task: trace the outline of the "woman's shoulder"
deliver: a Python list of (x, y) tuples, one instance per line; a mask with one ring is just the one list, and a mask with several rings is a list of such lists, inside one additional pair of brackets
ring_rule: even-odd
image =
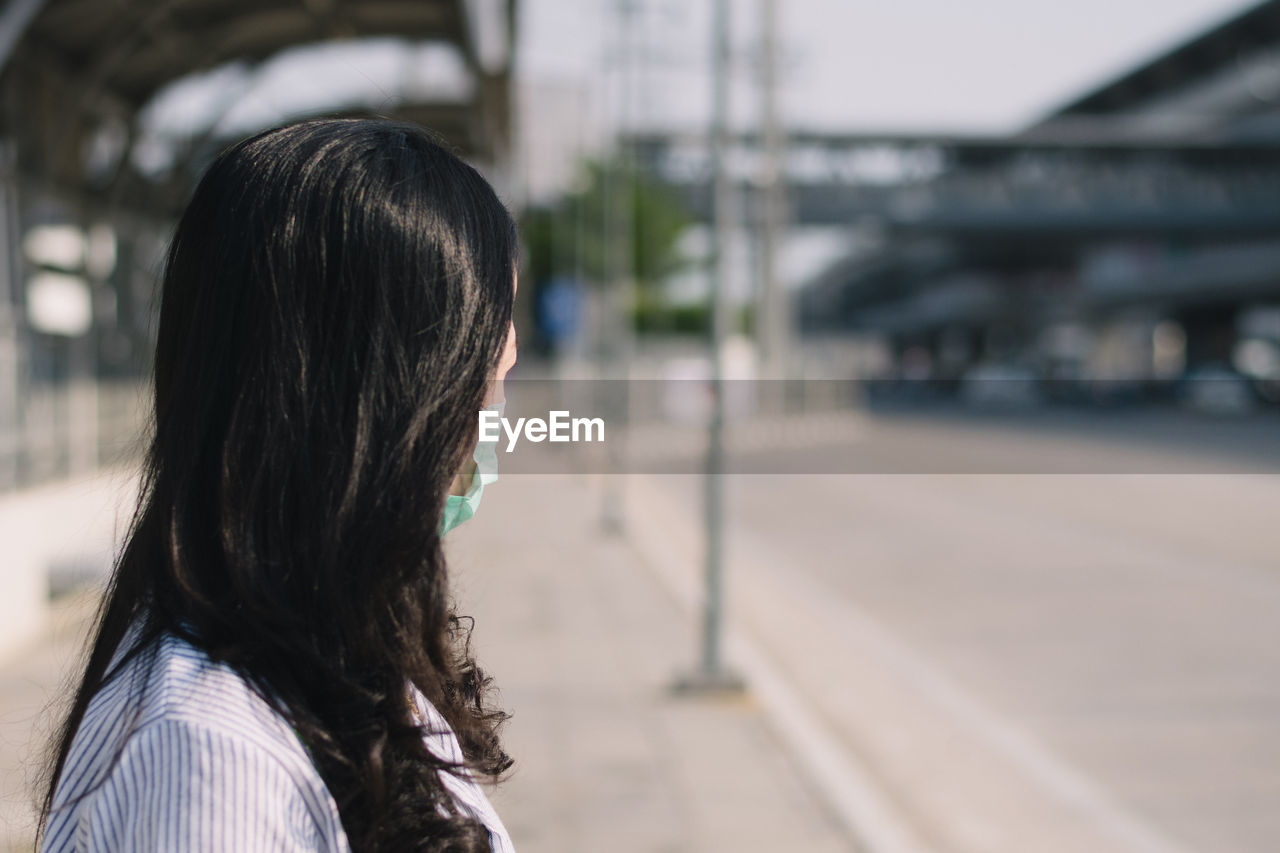
[(203, 734), (242, 743), (280, 762), (314, 772), (304, 746), (286, 720), (230, 665), (211, 659), (207, 652), (173, 633), (164, 632), (146, 648), (129, 658), (91, 699), (71, 748), (74, 753), (78, 748), (99, 750), (105, 745), (118, 751), (125, 741), (152, 730)]
[(266, 745), (284, 746), (305, 755), (296, 736), (285, 721), (240, 673), (226, 663), (212, 660), (207, 653), (184, 638), (165, 631), (154, 642), (154, 646), (133, 657), (107, 687), (100, 691), (91, 701), (86, 715), (128, 713), (136, 720), (136, 730), (164, 722), (217, 732)]
[[(73, 740), (54, 802), (65, 814), (51, 817), (49, 835), (54, 838), (65, 832), (138, 840), (137, 832), (186, 833), (188, 819), (200, 820), (202, 826), (229, 825), (238, 831), (280, 836), (280, 849), (294, 849), (294, 841), (306, 849), (347, 849), (336, 806), (301, 743), (286, 721), (237, 673), (178, 636), (163, 633), (145, 653), (133, 656), (92, 700)], [(205, 812), (241, 802), (246, 792), (273, 793), (272, 812), (257, 813), (253, 804), (235, 806), (234, 814), (212, 815)], [(161, 820), (156, 826), (119, 826), (129, 821)]]

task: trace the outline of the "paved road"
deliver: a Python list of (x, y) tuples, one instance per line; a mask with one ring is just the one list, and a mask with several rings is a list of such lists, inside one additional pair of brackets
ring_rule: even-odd
[[(1216, 474), (997, 474), (735, 475), (728, 478), (730, 582), (736, 616), (789, 670), (794, 686), (818, 709), (857, 759), (874, 771), (926, 848), (942, 851), (1199, 851), (1203, 853), (1270, 853), (1280, 849), (1280, 546), (1280, 475)], [(1074, 438), (1051, 433), (985, 432), (973, 422), (913, 421), (909, 427), (941, 464), (955, 458), (959, 470), (985, 448), (1025, 458), (1077, 446)], [(691, 476), (653, 476), (645, 482), (672, 511), (667, 523), (698, 519), (698, 482)], [(849, 465), (839, 454), (867, 454), (852, 441), (806, 451), (838, 470)], [(1162, 460), (1183, 452), (1187, 470), (1224, 470), (1194, 448), (1163, 448)], [(1093, 435), (1090, 446), (1104, 455), (1138, 452)], [(1236, 456), (1237, 470), (1248, 470), (1247, 454)]]

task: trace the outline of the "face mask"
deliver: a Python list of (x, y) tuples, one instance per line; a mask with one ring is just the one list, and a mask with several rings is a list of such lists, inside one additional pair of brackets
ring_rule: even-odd
[[(476, 466), (472, 482), (465, 495), (448, 495), (440, 527), (440, 533), (442, 537), (450, 531), (474, 516), (480, 504), (483, 488), (497, 480), (497, 440), (489, 441), (477, 441), (473, 456)], [(495, 411), (500, 419), (504, 415), (505, 401), (485, 407), (486, 411)]]

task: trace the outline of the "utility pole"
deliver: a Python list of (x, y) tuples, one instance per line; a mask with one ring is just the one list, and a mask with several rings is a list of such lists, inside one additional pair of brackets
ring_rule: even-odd
[(627, 460), (626, 441), (630, 415), (630, 378), (635, 346), (633, 310), (635, 290), (634, 211), (634, 166), (629, 136), (633, 131), (633, 93), (636, 72), (635, 21), (642, 13), (642, 0), (615, 0), (613, 15), (618, 50), (615, 70), (618, 108), (613, 153), (602, 165), (604, 188), (606, 243), (608, 275), (607, 323), (613, 326), (607, 344), (614, 369), (613, 374), (606, 382), (607, 410), (612, 413), (613, 437), (608, 444), (609, 476), (605, 479), (601, 523), (606, 533), (619, 534), (625, 530), (624, 476)]
[(778, 108), (778, 0), (761, 0), (761, 24), (762, 28), (760, 80), (760, 111), (763, 149), (762, 172), (759, 176), (761, 290), (757, 318), (757, 334), (762, 356), (763, 377), (768, 383), (786, 378), (790, 341), (790, 325), (789, 306), (778, 276), (778, 258), (787, 216), (783, 164), (785, 141)]
[(741, 678), (725, 668), (722, 658), (724, 531), (725, 408), (724, 345), (729, 333), (729, 307), (726, 294), (728, 251), (733, 225), (733, 188), (726, 164), (729, 136), (730, 31), (729, 0), (714, 0), (712, 60), (713, 92), (711, 151), (714, 191), (714, 223), (712, 241), (711, 291), (711, 391), (712, 400), (705, 482), (706, 549), (705, 558), (705, 592), (700, 665), (694, 673), (678, 682), (675, 689), (680, 692), (709, 693), (741, 692), (744, 688)]

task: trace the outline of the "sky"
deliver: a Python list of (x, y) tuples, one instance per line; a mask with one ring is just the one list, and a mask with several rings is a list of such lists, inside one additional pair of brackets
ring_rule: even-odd
[[(1252, 5), (1257, 0), (777, 0), (782, 44), (781, 113), (791, 127), (855, 131), (921, 131), (999, 133), (1019, 129), (1058, 105)], [(631, 117), (646, 124), (702, 128), (709, 112), (710, 0), (520, 0), (518, 66), (523, 86), (571, 93), (595, 107), (606, 126), (619, 121), (622, 55), (634, 55)], [(289, 60), (272, 62), (254, 75), (232, 68), (176, 88), (158, 106), (159, 124), (180, 132), (217, 115), (229, 129), (261, 127), (324, 104), (385, 103), (405, 89), (457, 91), (458, 58), (431, 47), (412, 49), (383, 40), (367, 44), (340, 44), (297, 50)], [(760, 0), (731, 0), (736, 66), (732, 105), (738, 123), (753, 123), (758, 102), (753, 85)], [(622, 27), (618, 8), (633, 8)]]
[[(1018, 130), (1056, 106), (1255, 4), (1256, 0), (778, 0), (784, 73), (779, 107), (790, 126), (819, 129), (996, 133)], [(711, 0), (628, 0), (644, 11), (633, 13), (625, 30), (641, 67), (637, 112), (645, 121), (678, 125), (705, 123), (709, 100), (707, 61)], [(527, 81), (598, 87), (601, 70), (618, 69), (622, 45), (617, 0), (522, 0), (519, 63)], [(739, 122), (749, 122), (758, 99), (751, 92), (751, 60), (757, 40), (759, 0), (730, 0), (739, 70), (732, 99)]]

